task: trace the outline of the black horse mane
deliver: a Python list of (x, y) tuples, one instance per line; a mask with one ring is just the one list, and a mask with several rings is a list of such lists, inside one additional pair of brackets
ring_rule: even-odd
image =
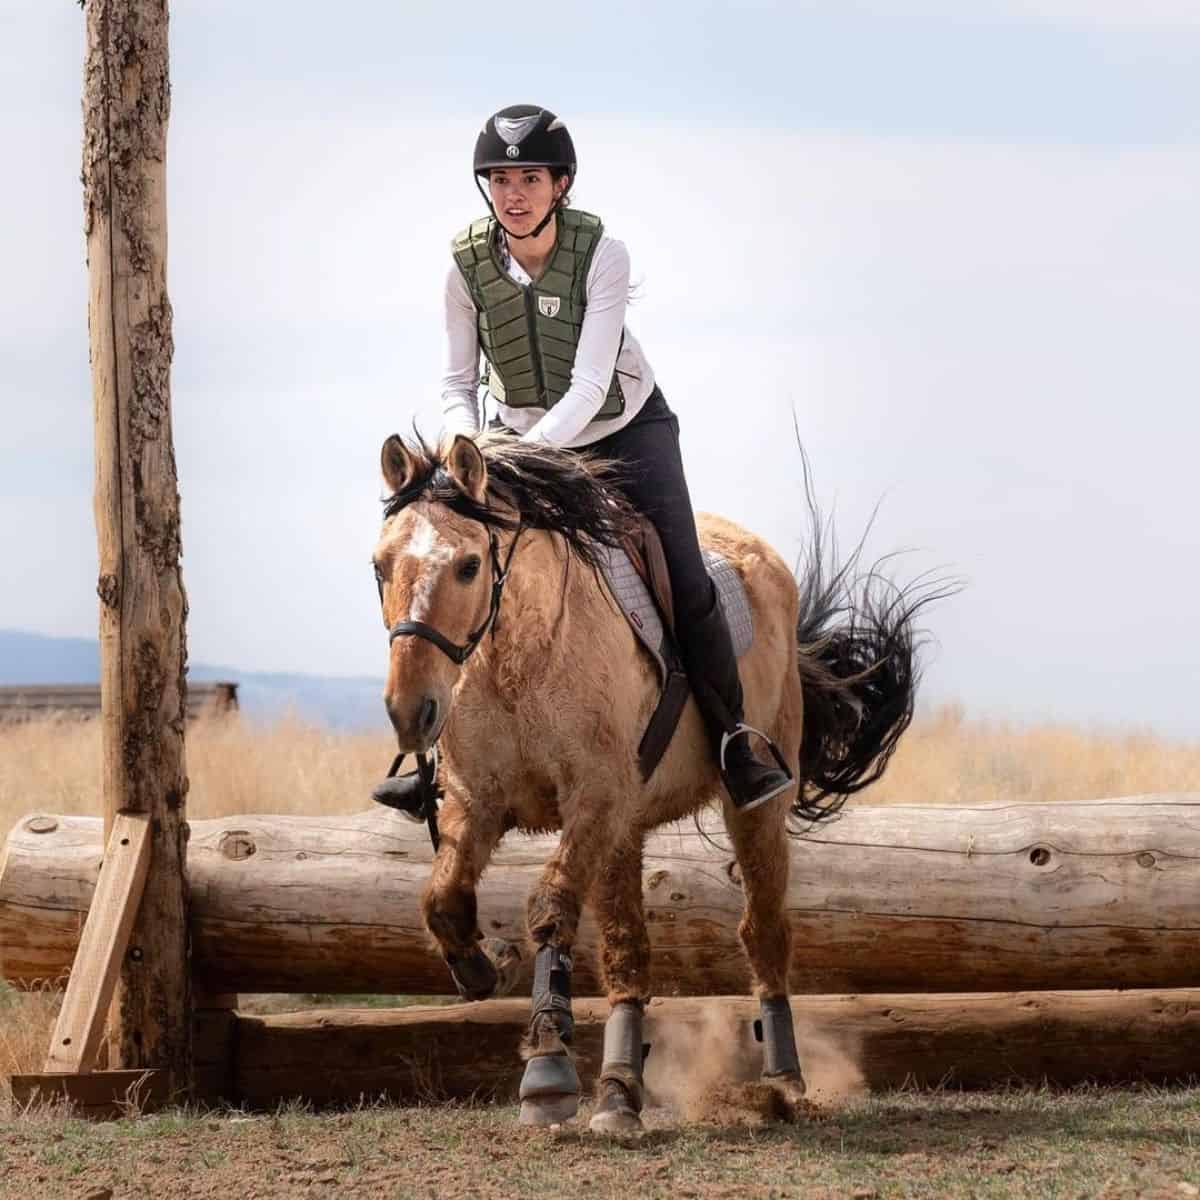
[(542, 444), (523, 442), (508, 433), (483, 433), (475, 441), (486, 463), (488, 480), (485, 501), (479, 504), (466, 495), (449, 475), (444, 454), (419, 436), (405, 444), (416, 467), (410, 485), (384, 499), (384, 519), (389, 519), (416, 501), (431, 501), (492, 528), (512, 530), (520, 526), (545, 530), (561, 535), (570, 551), (589, 566), (597, 566), (597, 546), (616, 547), (634, 531), (639, 518), (620, 491), (621, 466), (612, 461)]

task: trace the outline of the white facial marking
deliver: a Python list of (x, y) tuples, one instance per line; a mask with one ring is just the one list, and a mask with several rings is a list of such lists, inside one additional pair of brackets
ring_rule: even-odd
[(442, 569), (452, 561), (454, 556), (454, 547), (443, 538), (428, 517), (420, 513), (414, 513), (412, 531), (408, 543), (400, 552), (407, 557), (422, 560), (423, 566), (414, 583), (408, 620), (422, 621), (428, 613), (432, 603), (434, 590)]

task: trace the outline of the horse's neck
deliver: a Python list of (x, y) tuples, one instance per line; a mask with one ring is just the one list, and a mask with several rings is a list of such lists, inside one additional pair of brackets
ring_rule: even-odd
[[(534, 678), (554, 668), (569, 651), (569, 640), (579, 636), (607, 614), (617, 615), (611, 605), (606, 605), (601, 581), (591, 567), (569, 556), (562, 536), (541, 530), (525, 530), (514, 556), (500, 606), (495, 635), (489, 637), (477, 669), (492, 676)], [(500, 547), (501, 562), (507, 553), (507, 546)]]

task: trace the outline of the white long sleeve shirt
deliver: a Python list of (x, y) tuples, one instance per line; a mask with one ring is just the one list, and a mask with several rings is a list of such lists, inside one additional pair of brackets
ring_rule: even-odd
[[(629, 256), (625, 244), (604, 234), (599, 240), (586, 278), (586, 307), (568, 390), (550, 410), (536, 407), (511, 408), (487, 395), (486, 403), (505, 425), (521, 434), (524, 440), (538, 440), (560, 447), (580, 449), (630, 424), (654, 389), (654, 374), (638, 342), (624, 325), (630, 278)], [(447, 277), (445, 291), (446, 356), (442, 387), (445, 432), (476, 434), (485, 418), (479, 405), (480, 357), (476, 309), (460, 270), (452, 261)], [(615, 367), (625, 400), (624, 413), (612, 419), (594, 420), (604, 402)], [(504, 252), (505, 269), (514, 282), (526, 288), (533, 281), (516, 260)]]

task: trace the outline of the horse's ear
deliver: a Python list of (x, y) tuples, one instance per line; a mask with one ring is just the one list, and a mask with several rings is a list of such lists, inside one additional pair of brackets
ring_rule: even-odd
[(403, 491), (413, 480), (415, 473), (415, 460), (398, 435), (393, 434), (386, 439), (381, 449), (381, 468), (384, 480), (393, 495)]
[(485, 498), (487, 487), (487, 470), (485, 461), (479, 447), (472, 438), (457, 434), (446, 457), (446, 470), (452, 481), (473, 501), (482, 504)]

